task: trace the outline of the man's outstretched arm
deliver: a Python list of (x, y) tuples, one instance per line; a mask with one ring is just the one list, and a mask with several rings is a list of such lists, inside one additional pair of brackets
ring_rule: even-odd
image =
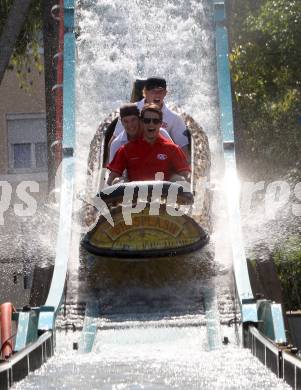
[(110, 185), (112, 185), (114, 180), (121, 177), (122, 175), (119, 174), (119, 173), (111, 171), (107, 180), (107, 184)]

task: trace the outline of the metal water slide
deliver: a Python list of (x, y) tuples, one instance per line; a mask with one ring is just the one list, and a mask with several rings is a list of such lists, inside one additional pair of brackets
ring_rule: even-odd
[(70, 252), (74, 173), (75, 123), (75, 47), (74, 14), (75, 0), (64, 0), (63, 4), (64, 8), (64, 31), (63, 92), (63, 136), (62, 145), (63, 155), (61, 165), (60, 215), (56, 247), (55, 263), (51, 285), (45, 305), (35, 308), (27, 308), (13, 314), (13, 319), (17, 324), (13, 354), (0, 364), (0, 389), (6, 389), (25, 377), (32, 371), (40, 367), (54, 353), (55, 339), (55, 321), (63, 295), (67, 272), (67, 266)]

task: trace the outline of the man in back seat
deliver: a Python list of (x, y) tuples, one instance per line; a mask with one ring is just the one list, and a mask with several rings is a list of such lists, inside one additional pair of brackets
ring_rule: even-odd
[(163, 175), (163, 180), (173, 180), (173, 175), (179, 175), (188, 181), (190, 169), (187, 159), (181, 148), (177, 145), (167, 140), (163, 137), (159, 133), (162, 122), (162, 112), (159, 106), (152, 104), (148, 104), (143, 107), (140, 118), (143, 128), (143, 136), (136, 139), (120, 147), (112, 161), (107, 167), (111, 172), (107, 181), (109, 185), (113, 184), (120, 179), (125, 169), (127, 170), (129, 181), (151, 180), (155, 180), (156, 174), (162, 171)]
[[(156, 77), (151, 77), (146, 80), (145, 86), (143, 90), (144, 99), (140, 100), (142, 101), (137, 102), (137, 108), (141, 111), (144, 105), (147, 104), (154, 103), (159, 106), (162, 111), (163, 116), (161, 125), (169, 134), (175, 143), (180, 146), (188, 157), (188, 146), (189, 142), (186, 130), (186, 126), (183, 120), (179, 115), (168, 108), (164, 102), (164, 99), (167, 93), (166, 85), (166, 81), (164, 78)], [(124, 129), (124, 128), (120, 119), (117, 123), (113, 136), (114, 138), (118, 136)]]

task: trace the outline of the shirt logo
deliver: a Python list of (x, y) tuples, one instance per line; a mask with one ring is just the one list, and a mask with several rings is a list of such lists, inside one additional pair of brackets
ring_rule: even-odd
[(157, 159), (160, 160), (166, 160), (167, 159), (167, 155), (165, 154), (157, 154)]

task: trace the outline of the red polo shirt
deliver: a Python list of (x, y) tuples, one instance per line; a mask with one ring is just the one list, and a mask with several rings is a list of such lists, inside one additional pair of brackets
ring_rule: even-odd
[(129, 181), (154, 180), (157, 172), (164, 172), (164, 180), (169, 180), (172, 174), (184, 171), (190, 171), (190, 167), (184, 153), (179, 146), (167, 140), (159, 134), (154, 144), (153, 145), (141, 138), (130, 142), (120, 147), (111, 162), (107, 167), (108, 169), (121, 175), (125, 169), (127, 170)]

